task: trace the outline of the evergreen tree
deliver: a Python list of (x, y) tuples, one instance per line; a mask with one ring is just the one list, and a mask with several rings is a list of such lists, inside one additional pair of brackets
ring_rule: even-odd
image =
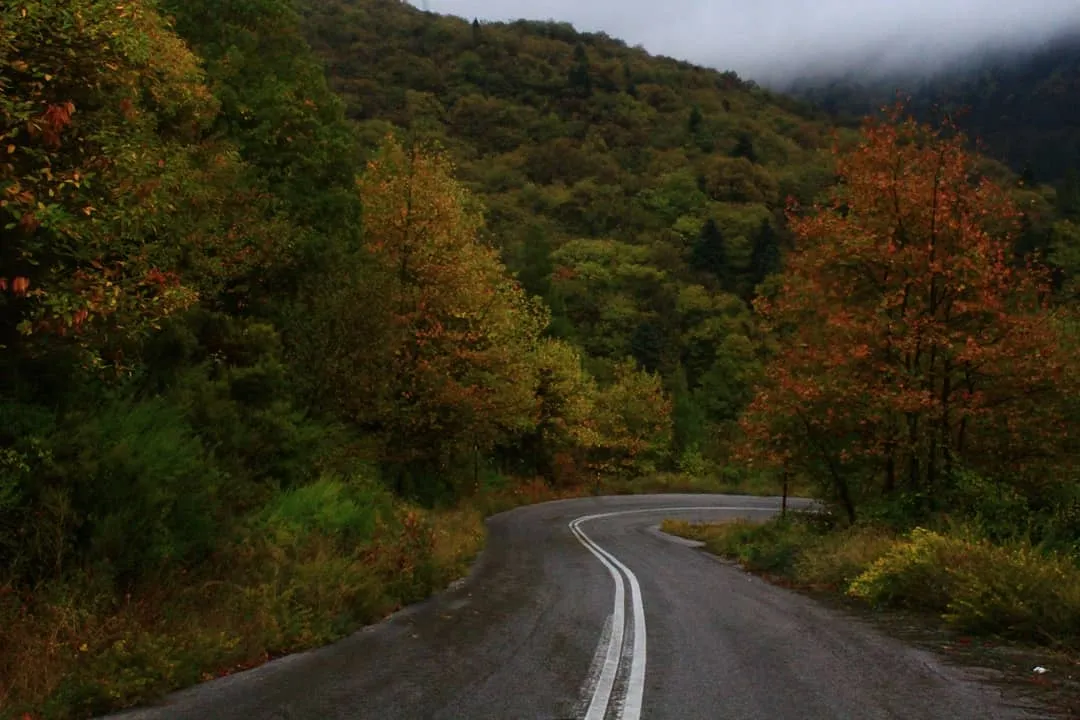
[(704, 118), (699, 105), (695, 104), (691, 110), (688, 121), (688, 130), (690, 134), (695, 134), (699, 132)]
[(673, 441), (673, 450), (676, 458), (699, 449), (705, 437), (707, 422), (704, 410), (696, 400), (688, 384), (685, 369), (680, 363), (670, 381), (672, 401)]
[(572, 89), (581, 96), (587, 98), (592, 95), (591, 68), (586, 50), (582, 44), (578, 43), (575, 47), (573, 53), (573, 62), (568, 77), (568, 83)]
[(769, 275), (778, 271), (780, 267), (780, 251), (777, 234), (770, 220), (764, 219), (754, 238), (750, 263), (751, 285), (756, 286), (760, 283)]
[(725, 287), (730, 283), (730, 270), (723, 236), (715, 220), (710, 218), (705, 223), (693, 248), (692, 263), (695, 268), (712, 275)]
[(637, 87), (634, 78), (632, 69), (628, 61), (623, 64), (623, 72), (625, 79), (625, 92), (632, 97), (637, 97)]
[(747, 133), (741, 133), (735, 147), (731, 153), (732, 157), (742, 157), (756, 163), (758, 159), (753, 146), (753, 142), (751, 136)]

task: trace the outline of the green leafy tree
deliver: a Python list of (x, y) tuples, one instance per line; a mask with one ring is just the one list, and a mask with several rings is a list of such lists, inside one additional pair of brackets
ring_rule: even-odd
[(769, 275), (779, 271), (781, 262), (781, 255), (778, 236), (770, 220), (764, 219), (759, 230), (754, 236), (749, 271), (751, 285), (756, 286), (760, 283)]
[[(193, 45), (205, 62), (208, 80), (221, 108), (215, 126), (237, 144), (243, 159), (258, 168), (262, 183), (286, 209), (293, 224), (314, 228), (320, 235), (305, 238), (308, 243), (319, 242), (319, 236), (352, 238), (356, 235), (359, 222), (359, 207), (353, 185), (355, 173), (360, 164), (356, 136), (345, 118), (343, 102), (327, 87), (322, 64), (316, 59), (301, 32), (300, 18), (291, 0), (164, 0), (163, 6), (176, 17), (176, 30)], [(304, 263), (314, 262), (321, 250), (317, 246), (307, 249)]]
[(660, 376), (641, 371), (631, 358), (615, 364), (613, 383), (600, 389), (597, 397), (595, 415), (591, 424), (596, 433), (589, 454), (589, 465), (596, 472), (618, 476), (634, 476), (656, 470), (666, 459), (671, 446), (672, 423), (670, 398), (664, 393)]

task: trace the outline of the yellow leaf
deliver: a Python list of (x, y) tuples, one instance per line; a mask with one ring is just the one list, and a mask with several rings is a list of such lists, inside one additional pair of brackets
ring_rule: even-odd
[(7, 148), (7, 150), (8, 154), (12, 154), (15, 152), (16, 148), (17, 147), (13, 144), (9, 144)]

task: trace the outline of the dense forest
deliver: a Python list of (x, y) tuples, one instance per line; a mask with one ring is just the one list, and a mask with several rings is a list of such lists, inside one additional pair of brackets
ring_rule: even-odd
[[(0, 10), (0, 717), (84, 717), (340, 636), (440, 587), (461, 573), (482, 540), (482, 515), (517, 503), (583, 492), (635, 490), (660, 477), (711, 489), (755, 482), (771, 493), (790, 475), (854, 523), (867, 516), (905, 521), (973, 503), (993, 486), (1040, 536), (1065, 549), (1079, 537), (1069, 428), (1078, 415), (1069, 356), (1080, 266), (1080, 187), (1028, 183), (1000, 162), (966, 153), (950, 128), (940, 135), (896, 117), (881, 125), (831, 126), (823, 113), (728, 74), (661, 57), (555, 22), (478, 23), (426, 13), (396, 0), (30, 0)], [(902, 183), (882, 179), (892, 161), (911, 167)]]

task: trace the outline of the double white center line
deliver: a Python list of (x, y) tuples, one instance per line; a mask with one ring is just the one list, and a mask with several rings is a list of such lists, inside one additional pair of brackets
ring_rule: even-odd
[(585, 534), (580, 525), (592, 520), (628, 514), (649, 513), (666, 513), (684, 511), (760, 511), (775, 512), (778, 508), (725, 506), (705, 507), (665, 507), (620, 511), (588, 515), (577, 518), (568, 524), (571, 532), (608, 570), (615, 584), (615, 591), (611, 629), (603, 661), (586, 709), (583, 720), (604, 720), (611, 702), (616, 679), (622, 661), (626, 624), (624, 575), (629, 583), (633, 619), (630, 654), (630, 668), (623, 703), (616, 702), (614, 707), (622, 709), (616, 716), (622, 720), (639, 720), (642, 706), (646, 661), (646, 627), (643, 600), (638, 579), (632, 571)]

